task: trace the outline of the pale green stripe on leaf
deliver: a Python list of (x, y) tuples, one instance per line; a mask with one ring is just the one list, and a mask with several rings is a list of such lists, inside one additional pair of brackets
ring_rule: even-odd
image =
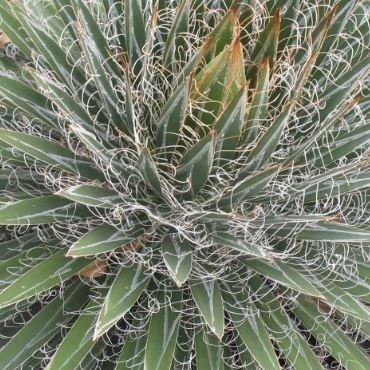
[[(182, 303), (182, 291), (178, 290), (170, 291), (164, 290), (166, 291), (160, 291), (158, 299), (161, 306), (158, 312), (154, 313), (151, 317), (146, 346), (144, 361), (144, 369), (149, 370), (170, 370), (173, 359), (179, 328)], [(166, 294), (171, 293), (171, 306), (168, 304)]]
[(139, 228), (136, 228), (129, 234), (123, 232), (110, 225), (99, 225), (85, 234), (71, 246), (67, 254), (69, 256), (75, 257), (95, 255), (112, 251), (118, 248), (123, 247), (127, 244), (133, 241), (144, 231)]
[(21, 368), (22, 363), (28, 359), (53, 337), (57, 334), (61, 327), (73, 317), (69, 313), (82, 308), (88, 297), (88, 287), (81, 284), (75, 283), (65, 290), (63, 298), (56, 297), (36, 314), (32, 319), (25, 324), (22, 328), (6, 345), (0, 352), (0, 367), (4, 370), (11, 370)]
[(172, 277), (175, 281), (178, 286), (181, 286), (188, 278), (191, 271), (192, 265), (192, 254), (191, 245), (189, 241), (185, 240), (182, 241), (174, 234), (170, 235), (167, 235), (162, 242), (162, 252), (164, 261)]
[(319, 311), (315, 304), (302, 297), (298, 297), (298, 304), (293, 309), (294, 314), (298, 317), (308, 331), (325, 347), (329, 350), (333, 357), (349, 370), (367, 370), (369, 367), (369, 358), (362, 349), (357, 345), (353, 341), (349, 336), (332, 322), (330, 318), (327, 317)]
[(191, 291), (195, 302), (205, 322), (213, 333), (217, 334), (217, 337), (222, 338), (224, 331), (224, 321), (223, 302), (220, 290), (218, 284), (218, 282), (214, 280), (210, 281), (206, 280), (192, 280), (191, 283)]
[(118, 204), (119, 204), (121, 198), (117, 192), (111, 189), (104, 188), (100, 186), (94, 185), (78, 185), (59, 191), (55, 194), (59, 196), (73, 201), (87, 206), (109, 208), (111, 208)]
[(123, 267), (116, 277), (109, 290), (101, 309), (95, 329), (94, 336), (95, 340), (106, 332), (121, 318), (127, 313), (136, 302), (148, 284), (150, 279), (150, 275), (146, 274), (142, 266), (133, 265), (129, 267)]
[(198, 369), (207, 370), (224, 370), (223, 353), (223, 348), (218, 337), (215, 335), (207, 332), (203, 325), (199, 331), (199, 328), (195, 336), (195, 341), (196, 363)]
[(56, 222), (71, 219), (80, 219), (88, 217), (92, 214), (86, 209), (82, 208), (77, 208), (72, 201), (53, 195), (49, 195), (41, 197), (25, 199), (5, 204), (0, 207), (0, 225), (21, 225), (44, 224)]
[(52, 288), (73, 276), (86, 267), (92, 262), (84, 258), (76, 259), (69, 258), (65, 256), (65, 250), (62, 249), (42, 261), (20, 276), (5, 289), (0, 294), (0, 307), (4, 307), (16, 303)]

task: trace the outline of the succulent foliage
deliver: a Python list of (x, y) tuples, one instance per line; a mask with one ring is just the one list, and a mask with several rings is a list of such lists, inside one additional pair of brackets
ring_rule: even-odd
[(363, 370), (370, 368), (366, 345), (370, 329), (370, 271), (368, 263), (370, 240), (370, 214), (369, 37), (369, 2), (365, 0), (124, 0), (4, 0), (0, 2), (1, 55), (0, 60), (0, 267), (1, 369), (44, 369), (52, 370), (93, 369), (178, 370), (277, 369), (314, 370), (328, 368)]

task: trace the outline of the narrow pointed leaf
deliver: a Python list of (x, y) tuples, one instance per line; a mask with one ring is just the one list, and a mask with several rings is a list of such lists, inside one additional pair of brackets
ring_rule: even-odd
[(126, 45), (130, 63), (133, 67), (137, 63), (139, 59), (143, 54), (143, 48), (145, 44), (146, 40), (146, 33), (144, 21), (140, 3), (138, 0), (128, 0), (125, 5), (125, 9)]
[(222, 338), (224, 331), (224, 321), (223, 302), (220, 290), (217, 281), (195, 280), (197, 281), (191, 281), (191, 289), (194, 300), (201, 314), (211, 331), (217, 335), (217, 337)]
[(181, 176), (181, 175), (185, 174), (190, 180), (192, 191), (195, 195), (200, 191), (207, 180), (212, 167), (214, 157), (215, 143), (215, 133), (210, 133), (193, 147), (188, 151), (184, 155), (180, 163), (180, 166), (177, 170), (177, 174)]
[(52, 165), (64, 170), (78, 174), (91, 179), (101, 179), (102, 175), (98, 170), (94, 168), (92, 163), (86, 159), (76, 156), (73, 152), (61, 145), (53, 141), (27, 134), (10, 130), (0, 129), (0, 139), (8, 144), (29, 155), (47, 164)]
[(63, 298), (57, 296), (40, 311), (28, 322), (21, 329), (7, 344), (0, 352), (0, 368), (6, 370), (11, 370), (21, 368), (22, 363), (29, 358), (55, 335), (65, 323), (71, 319), (73, 315), (68, 315), (68, 311), (79, 310), (86, 301), (88, 296), (88, 290), (79, 284), (74, 284), (66, 290)]
[(175, 146), (179, 137), (182, 124), (185, 118), (185, 113), (188, 99), (189, 87), (189, 80), (188, 80), (180, 85), (176, 91), (171, 95), (163, 109), (157, 124), (157, 143), (156, 141), (157, 148), (163, 148)]
[(249, 110), (247, 120), (245, 133), (243, 133), (243, 143), (251, 143), (257, 138), (261, 122), (265, 117), (267, 110), (268, 99), (269, 93), (269, 71), (270, 73), (269, 64), (269, 60), (265, 59), (260, 67), (260, 71), (255, 93), (252, 100)]
[(303, 231), (301, 231), (296, 235), (297, 239), (314, 241), (317, 240), (321, 241), (348, 242), (370, 242), (370, 231), (338, 223), (329, 223), (319, 222), (319, 223), (307, 225)]
[[(78, 368), (78, 366), (94, 345), (93, 339), (93, 332), (97, 317), (97, 314), (87, 313), (83, 312), (77, 319), (57, 349), (46, 368), (46, 370), (66, 370)], [(97, 305), (93, 302), (85, 308), (88, 310), (90, 306)]]
[(190, 97), (201, 105), (201, 109), (196, 113), (200, 121), (204, 124), (210, 126), (214, 124), (222, 111), (223, 107), (225, 107), (231, 102), (241, 89), (245, 86), (246, 82), (244, 71), (244, 62), (243, 58), (242, 45), (238, 36), (231, 44), (199, 71), (195, 78), (195, 82), (192, 89)]
[(190, 8), (190, 0), (182, 0), (178, 7), (176, 17), (167, 36), (165, 48), (163, 54), (163, 65), (167, 67), (171, 68), (171, 64), (174, 60), (178, 60), (181, 55), (183, 57), (180, 53), (181, 48), (184, 48), (185, 44), (181, 39), (180, 34), (188, 31), (189, 14)]
[(51, 255), (52, 253), (48, 247), (51, 247), (58, 244), (56, 240), (41, 244), (28, 250), (22, 252), (0, 263), (0, 286), (2, 290), (4, 287), (12, 283), (19, 275), (24, 273), (43, 260)]
[(77, 259), (72, 259), (65, 256), (65, 249), (60, 250), (49, 257), (45, 259), (18, 278), (4, 290), (0, 294), (0, 307), (4, 307), (31, 297), (48, 289), (52, 288), (73, 276), (87, 266), (92, 261), (83, 258)]
[(162, 243), (162, 248), (163, 258), (170, 273), (173, 278), (178, 286), (181, 286), (188, 278), (191, 271), (192, 265), (192, 256), (191, 245), (187, 240), (181, 241), (174, 235), (167, 235), (164, 239)]
[(240, 181), (229, 191), (220, 199), (219, 204), (221, 206), (231, 205), (235, 205), (241, 202), (252, 198), (258, 195), (266, 186), (278, 172), (281, 169), (278, 167), (273, 167), (267, 169), (251, 175), (246, 177)]
[(207, 370), (224, 370), (223, 355), (223, 348), (218, 337), (213, 334), (208, 334), (203, 326), (200, 331), (199, 329), (195, 336), (196, 362), (198, 369)]
[(288, 265), (283, 262), (278, 260), (274, 260), (274, 262), (267, 262), (260, 259), (253, 259), (245, 257), (242, 262), (247, 266), (253, 270), (285, 286), (297, 291), (310, 295), (323, 298), (322, 294), (318, 291), (316, 287), (303, 275)]
[(296, 370), (322, 370), (323, 368), (312, 349), (289, 317), (281, 307), (275, 297), (271, 294), (270, 289), (266, 286), (257, 274), (248, 281), (258, 298), (255, 303), (260, 310), (262, 319), (284, 354)]
[(141, 331), (136, 331), (129, 334), (126, 338), (119, 357), (115, 370), (144, 370), (144, 360), (146, 344), (148, 335), (149, 323), (145, 326), (146, 319), (142, 320), (143, 321), (137, 320), (134, 321), (134, 327), (139, 327), (144, 329)]
[(134, 229), (132, 233), (129, 235), (109, 225), (99, 225), (82, 236), (77, 242), (72, 245), (67, 254), (73, 257), (87, 256), (99, 254), (111, 251), (124, 246), (137, 238), (141, 234), (143, 230), (138, 229)]
[(7, 2), (2, 2), (0, 5), (0, 12), (1, 16), (0, 21), (0, 28), (12, 41), (27, 57), (31, 58), (32, 54), (32, 51), (30, 43), (28, 40), (27, 34), (22, 26), (22, 24), (12, 12), (9, 8), (10, 4)]
[(252, 62), (249, 66), (246, 73), (246, 78), (249, 79), (253, 78), (256, 72), (256, 68), (261, 62), (267, 58), (272, 62), (275, 58), (278, 44), (279, 33), (280, 29), (281, 18), (280, 9), (277, 9), (273, 17), (267, 25), (263, 30), (259, 36), (254, 50), (251, 55), (251, 60)]
[(156, 165), (151, 157), (149, 153), (146, 149), (143, 149), (139, 158), (138, 162), (138, 166), (144, 178), (147, 185), (160, 196), (162, 195), (162, 191), (161, 182)]
[(118, 132), (123, 132), (126, 134), (131, 134), (130, 129), (126, 121), (126, 119), (118, 110), (118, 103), (119, 98), (116, 94), (112, 76), (108, 76), (105, 68), (109, 68), (106, 64), (112, 59), (104, 60), (98, 53), (96, 40), (92, 37), (88, 36), (87, 32), (85, 25), (85, 34), (81, 29), (80, 34), (81, 44), (88, 64), (96, 86), (99, 92), (100, 97), (104, 104), (107, 110), (112, 123)]
[(328, 318), (323, 315), (317, 308), (315, 304), (302, 297), (298, 297), (298, 303), (293, 310), (294, 312), (304, 325), (307, 330), (325, 347), (329, 350), (332, 355), (349, 370), (368, 370), (369, 358), (352, 340), (349, 336), (338, 327)]
[(1, 73), (0, 76), (0, 96), (10, 103), (14, 106), (39, 119), (41, 122), (46, 123), (51, 127), (59, 131), (60, 129), (58, 125), (58, 117), (53, 112), (51, 104), (49, 100), (27, 84), (9, 75)]
[(43, 57), (50, 69), (52, 69), (55, 75), (66, 85), (73, 89), (74, 85), (72, 81), (75, 80), (75, 84), (82, 84), (86, 81), (78, 67), (79, 66), (74, 66), (67, 60), (67, 56), (65, 52), (52, 37), (34, 23), (30, 21), (28, 17), (23, 15), (20, 11), (15, 11), (16, 16), (18, 17), (27, 33), (29, 38), (31, 39), (37, 50)]
[(94, 339), (96, 339), (102, 335), (107, 331), (121, 318), (125, 315), (136, 302), (146, 287), (150, 279), (150, 275), (146, 274), (142, 266), (133, 265), (130, 267), (123, 267), (116, 277), (110, 288), (100, 312), (94, 334)]
[(260, 248), (256, 245), (248, 242), (239, 238), (233, 236), (228, 233), (224, 232), (217, 232), (213, 237), (213, 241), (217, 244), (236, 250), (236, 251), (244, 253), (248, 255), (256, 256), (262, 258), (267, 258), (265, 252)]
[(173, 291), (171, 297), (171, 306), (167, 303), (166, 291), (161, 291), (159, 294), (159, 303), (164, 306), (157, 312), (152, 315), (149, 328), (144, 361), (144, 370), (170, 370), (173, 359), (179, 329), (180, 315), (182, 303), (182, 291)]
[(94, 47), (104, 61), (105, 63), (105, 67), (109, 69), (110, 74), (114, 74), (114, 76), (119, 78), (120, 75), (118, 67), (111, 53), (106, 37), (100, 29), (95, 17), (88, 8), (82, 0), (76, 0), (72, 3), (79, 22), (80, 20), (83, 24), (87, 33), (91, 36), (91, 39), (94, 43)]
[(121, 198), (117, 192), (111, 189), (104, 188), (100, 186), (92, 185), (78, 185), (62, 190), (54, 194), (59, 196), (73, 201), (85, 205), (95, 207), (102, 207), (109, 208), (113, 207), (119, 203)]
[(278, 115), (278, 116), (272, 124), (260, 138), (255, 146), (249, 155), (248, 160), (247, 169), (252, 170), (250, 169), (258, 170), (270, 159), (278, 144), (285, 128), (288, 122), (293, 106), (291, 105)]
[(72, 201), (53, 195), (46, 196), (26, 199), (4, 204), (5, 205), (0, 206), (0, 225), (19, 225), (42, 224), (50, 223), (70, 219), (79, 219), (87, 217), (91, 214), (87, 209), (77, 209)]
[(228, 160), (234, 158), (235, 150), (239, 142), (245, 113), (247, 92), (246, 87), (243, 86), (235, 95), (228, 106), (226, 108), (221, 114), (214, 126), (217, 136), (217, 140), (220, 150), (217, 155), (222, 164)]
[(327, 147), (321, 147), (315, 148), (303, 158), (298, 163), (300, 164), (310, 162), (315, 164), (315, 166), (326, 166), (336, 160), (343, 157), (360, 148), (364, 148), (370, 141), (370, 129), (368, 125), (364, 125), (336, 137), (332, 144)]
[(263, 369), (280, 370), (280, 367), (268, 333), (264, 324), (258, 314), (258, 311), (252, 302), (247, 302), (242, 293), (234, 291), (230, 286), (226, 285), (225, 284), (226, 290), (223, 294), (227, 311), (228, 311), (236, 329), (246, 347), (255, 359)]

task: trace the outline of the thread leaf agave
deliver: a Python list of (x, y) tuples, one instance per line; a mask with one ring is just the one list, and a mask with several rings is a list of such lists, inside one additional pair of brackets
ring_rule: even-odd
[(370, 182), (368, 73), (369, 67), (368, 1), (327, 0), (253, 1), (210, 0), (126, 1), (18, 0), (0, 3), (1, 56), (0, 61), (0, 187), (0, 255), (0, 315), (2, 322), (0, 365), (1, 369), (124, 369), (167, 370), (280, 369), (313, 370), (332, 367), (351, 370), (368, 369), (370, 364), (365, 343), (370, 333), (368, 252), (370, 244), (369, 211)]

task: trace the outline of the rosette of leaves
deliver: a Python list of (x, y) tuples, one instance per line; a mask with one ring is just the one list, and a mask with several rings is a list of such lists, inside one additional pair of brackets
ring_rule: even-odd
[(368, 3), (364, 0), (219, 1), (163, 0), (153, 1), (13, 0), (0, 3), (0, 28), (7, 38), (0, 61), (1, 122), (0, 127), (0, 221), (1, 227), (0, 262), (1, 369), (138, 369), (155, 370), (178, 369), (320, 369), (330, 367), (352, 370), (369, 369), (365, 343), (369, 332), (369, 229), (370, 139), (368, 87), (369, 51)]

